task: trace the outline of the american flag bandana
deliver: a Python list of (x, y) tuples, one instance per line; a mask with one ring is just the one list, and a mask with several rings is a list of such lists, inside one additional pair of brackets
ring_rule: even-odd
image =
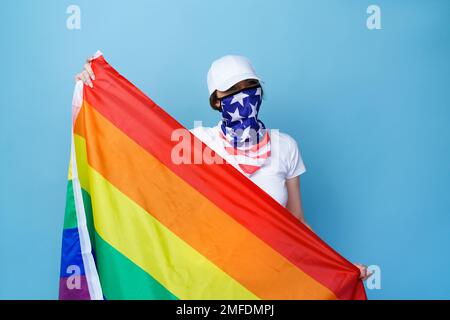
[(247, 88), (228, 96), (221, 98), (222, 114), (222, 118), (219, 124), (221, 128), (220, 136), (221, 136), (226, 152), (234, 157), (239, 166), (245, 174), (251, 175), (261, 168), (270, 156), (270, 138), (269, 133), (264, 124), (257, 118), (260, 106), (262, 102), (261, 91), (261, 86), (251, 88)]

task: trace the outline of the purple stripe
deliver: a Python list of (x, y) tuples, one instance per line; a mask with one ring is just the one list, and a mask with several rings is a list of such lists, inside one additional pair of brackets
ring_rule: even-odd
[(85, 275), (79, 275), (79, 288), (72, 287), (76, 284), (76, 276), (60, 278), (59, 295), (59, 300), (90, 300), (90, 296), (88, 287)]

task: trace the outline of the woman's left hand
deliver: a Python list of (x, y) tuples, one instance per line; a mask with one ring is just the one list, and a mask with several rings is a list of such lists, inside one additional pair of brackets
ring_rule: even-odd
[(357, 263), (353, 264), (360, 270), (360, 279), (364, 281), (365, 280), (369, 278), (373, 273), (368, 273), (367, 266), (362, 264)]

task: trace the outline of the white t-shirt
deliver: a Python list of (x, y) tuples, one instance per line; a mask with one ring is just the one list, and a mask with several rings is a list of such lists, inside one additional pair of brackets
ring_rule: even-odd
[(199, 126), (190, 130), (195, 136), (208, 146), (239, 171), (271, 196), (285, 208), (288, 198), (286, 179), (291, 179), (305, 172), (306, 170), (296, 141), (289, 135), (273, 129), (269, 130), (271, 147), (271, 155), (265, 164), (258, 170), (249, 177), (244, 173), (235, 160), (233, 156), (228, 154), (223, 147), (223, 143), (219, 134), (220, 126), (218, 125), (214, 127), (207, 127)]

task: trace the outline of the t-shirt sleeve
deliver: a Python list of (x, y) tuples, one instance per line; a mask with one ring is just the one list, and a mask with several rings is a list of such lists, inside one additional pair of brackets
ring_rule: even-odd
[(289, 155), (287, 159), (288, 163), (287, 164), (288, 171), (287, 169), (286, 179), (290, 179), (300, 175), (306, 171), (305, 165), (304, 164), (302, 158), (297, 142), (292, 138), (290, 138), (289, 141), (290, 142)]

